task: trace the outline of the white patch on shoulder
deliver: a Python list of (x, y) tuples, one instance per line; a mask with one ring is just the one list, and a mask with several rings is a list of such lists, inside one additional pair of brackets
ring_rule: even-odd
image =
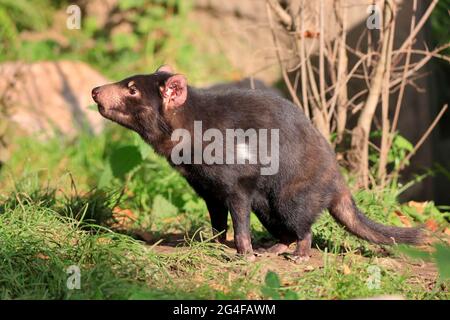
[(252, 153), (250, 148), (248, 144), (246, 143), (240, 143), (236, 145), (237, 162), (238, 164), (242, 164), (246, 162), (244, 161), (249, 161), (249, 163), (253, 163), (254, 159), (254, 154)]

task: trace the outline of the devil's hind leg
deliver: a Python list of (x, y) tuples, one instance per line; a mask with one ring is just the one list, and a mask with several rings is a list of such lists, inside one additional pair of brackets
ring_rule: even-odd
[(260, 208), (255, 210), (254, 210), (259, 219), (268, 232), (275, 238), (277, 239), (277, 243), (268, 248), (258, 248), (257, 253), (273, 255), (278, 255), (283, 253), (287, 251), (291, 243), (295, 242), (296, 238), (295, 234), (289, 231), (285, 226), (281, 219), (273, 214), (275, 213), (268, 208), (264, 210)]
[(294, 238), (292, 242), (296, 241), (296, 247), (293, 253), (293, 258), (296, 262), (300, 262), (308, 260), (311, 254), (312, 234), (311, 228), (314, 222), (321, 211), (321, 207), (322, 203), (313, 201), (315, 197), (307, 196), (299, 196), (294, 200), (285, 204), (282, 208), (281, 215), (284, 222), (284, 227), (289, 233), (294, 235)]

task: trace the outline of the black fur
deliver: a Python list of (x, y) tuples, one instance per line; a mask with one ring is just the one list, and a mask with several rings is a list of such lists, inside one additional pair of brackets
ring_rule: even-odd
[[(174, 143), (169, 140), (174, 129), (185, 128), (192, 132), (194, 120), (202, 120), (203, 131), (209, 128), (217, 128), (223, 132), (227, 129), (279, 129), (279, 172), (274, 175), (260, 175), (260, 164), (225, 165), (187, 164), (174, 165), (184, 176), (197, 193), (205, 200), (210, 214), (213, 229), (218, 232), (226, 231), (228, 210), (232, 217), (236, 246), (239, 253), (251, 253), (249, 215), (252, 210), (269, 232), (285, 244), (310, 239), (310, 227), (324, 209), (330, 209), (331, 214), (354, 234), (374, 242), (385, 243), (401, 242), (416, 243), (419, 238), (419, 230), (380, 226), (369, 220), (358, 211), (339, 172), (334, 153), (325, 139), (313, 126), (300, 109), (288, 101), (266, 90), (247, 90), (228, 88), (224, 90), (209, 90), (187, 87), (187, 98), (184, 104), (175, 110), (165, 110), (160, 89), (171, 75), (163, 71), (149, 75), (132, 77), (115, 84), (107, 90), (118, 90), (122, 92), (132, 80), (140, 93), (139, 98), (121, 93), (121, 102), (113, 106), (101, 105), (108, 97), (101, 97), (102, 87), (96, 89), (94, 100), (98, 101), (100, 113), (106, 117), (137, 132), (160, 154), (169, 160)], [(118, 109), (127, 117), (117, 116), (110, 108)], [(307, 251), (299, 254), (307, 256)]]

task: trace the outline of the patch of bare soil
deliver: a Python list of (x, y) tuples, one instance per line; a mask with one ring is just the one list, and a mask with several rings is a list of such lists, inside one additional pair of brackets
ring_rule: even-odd
[[(279, 275), (287, 274), (290, 278), (299, 277), (304, 273), (323, 268), (324, 264), (324, 256), (322, 252), (316, 249), (312, 249), (309, 261), (296, 262), (292, 260), (290, 254), (275, 255), (263, 254), (257, 256), (255, 263), (260, 263), (262, 267), (259, 271), (263, 274), (270, 270), (276, 270)], [(406, 273), (412, 276), (409, 281), (419, 283), (425, 286), (428, 291), (433, 288), (438, 276), (437, 270), (432, 263), (401, 258), (383, 257), (377, 257), (374, 262), (390, 271), (398, 273)], [(153, 235), (149, 233), (137, 232), (136, 235), (148, 244), (153, 246), (153, 250), (158, 253), (167, 254), (188, 250), (189, 248), (186, 244), (185, 235), (181, 234), (175, 234)], [(228, 240), (226, 244), (228, 248), (225, 250), (231, 255), (235, 254), (233, 241)], [(368, 262), (368, 258), (354, 254), (355, 259)], [(255, 249), (261, 248), (261, 244), (256, 244)], [(289, 252), (293, 252), (294, 246), (291, 246)]]

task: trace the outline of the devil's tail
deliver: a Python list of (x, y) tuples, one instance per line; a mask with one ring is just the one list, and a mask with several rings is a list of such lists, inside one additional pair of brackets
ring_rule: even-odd
[(421, 228), (403, 228), (383, 225), (373, 221), (366, 217), (357, 207), (349, 192), (346, 190), (335, 198), (330, 207), (329, 210), (331, 214), (336, 220), (347, 228), (350, 232), (359, 237), (374, 243), (383, 244), (393, 244), (398, 243), (413, 244), (417, 245), (423, 242), (423, 236)]

